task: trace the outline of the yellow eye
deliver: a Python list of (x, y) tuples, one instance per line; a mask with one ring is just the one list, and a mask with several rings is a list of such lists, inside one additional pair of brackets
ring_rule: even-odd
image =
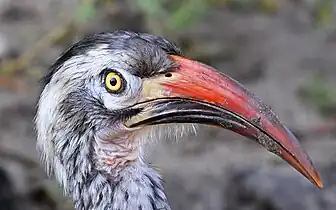
[(122, 79), (117, 73), (113, 72), (109, 72), (106, 76), (105, 79), (105, 85), (108, 91), (112, 91), (112, 92), (121, 90), (122, 86)]

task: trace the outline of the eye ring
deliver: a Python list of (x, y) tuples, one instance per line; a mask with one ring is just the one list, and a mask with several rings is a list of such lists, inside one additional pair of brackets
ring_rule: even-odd
[(125, 81), (120, 73), (113, 70), (107, 70), (105, 73), (104, 84), (107, 91), (111, 93), (119, 93), (123, 90), (125, 85)]

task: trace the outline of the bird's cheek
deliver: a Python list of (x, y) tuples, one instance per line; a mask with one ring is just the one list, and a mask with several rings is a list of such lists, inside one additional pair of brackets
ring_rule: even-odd
[(132, 106), (133, 105), (139, 101), (142, 97), (140, 88), (139, 88), (135, 90), (127, 90), (123, 93), (122, 94), (114, 95), (109, 93), (105, 93), (103, 96), (104, 104), (107, 109), (112, 110), (116, 110), (123, 109), (126, 107)]

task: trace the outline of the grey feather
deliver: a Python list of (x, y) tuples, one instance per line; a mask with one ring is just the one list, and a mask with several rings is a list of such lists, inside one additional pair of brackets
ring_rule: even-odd
[[(144, 161), (143, 143), (158, 137), (154, 128), (139, 137), (145, 139), (131, 139), (124, 137), (117, 137), (130, 141), (128, 147), (123, 147), (123, 142), (116, 144), (120, 139), (114, 139), (110, 141), (111, 136), (124, 132), (132, 132), (123, 126), (121, 120), (135, 113), (129, 113), (124, 108), (135, 103), (139, 100), (142, 86), (141, 78), (148, 77), (164, 72), (175, 65), (168, 57), (168, 54), (182, 55), (180, 49), (166, 39), (150, 35), (124, 31), (119, 31), (112, 33), (104, 33), (88, 37), (70, 47), (52, 66), (45, 78), (45, 84), (39, 100), (37, 112), (35, 120), (37, 136), (37, 148), (46, 167), (49, 175), (54, 175), (64, 189), (66, 195), (72, 198), (75, 208), (79, 210), (93, 209), (97, 210), (170, 209), (165, 193), (161, 176)], [(116, 70), (128, 81), (123, 94), (117, 95), (109, 94), (102, 84), (101, 72), (107, 68)], [(124, 162), (121, 166), (112, 167), (106, 163), (105, 158), (121, 157)]]

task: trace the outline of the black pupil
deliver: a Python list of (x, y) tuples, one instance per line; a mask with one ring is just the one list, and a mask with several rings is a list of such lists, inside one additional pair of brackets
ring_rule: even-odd
[(113, 78), (110, 79), (110, 85), (112, 86), (116, 86), (117, 84), (117, 79), (113, 77)]

